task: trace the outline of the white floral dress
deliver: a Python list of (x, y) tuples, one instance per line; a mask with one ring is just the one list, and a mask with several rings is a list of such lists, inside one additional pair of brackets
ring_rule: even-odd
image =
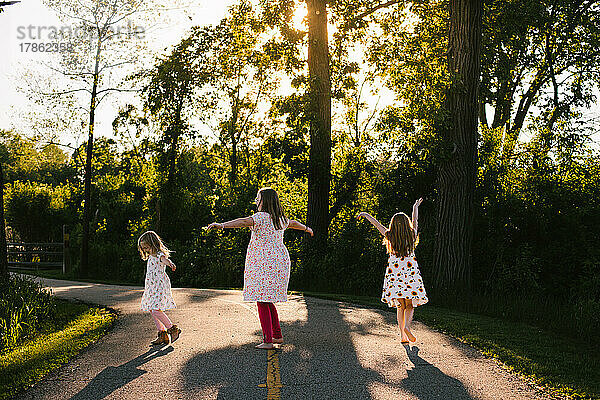
[(290, 273), (290, 257), (287, 249), (283, 242), (284, 231), (289, 222), (282, 223), (282, 230), (275, 230), (270, 214), (265, 212), (258, 212), (252, 216), (255, 225), (251, 229), (251, 238), (248, 246), (245, 263), (243, 301), (274, 302), (287, 302), (287, 290)]
[(404, 257), (398, 257), (394, 255), (390, 255), (384, 281), (381, 301), (387, 303), (389, 307), (399, 307), (400, 303), (399, 298), (411, 299), (414, 307), (425, 304), (428, 300), (422, 279), (415, 256), (414, 254)]
[(167, 310), (177, 308), (172, 296), (171, 289), (171, 282), (165, 270), (166, 266), (160, 263), (160, 257), (164, 255), (161, 251), (154, 256), (149, 256), (147, 263), (147, 268), (145, 280), (145, 288), (141, 302), (141, 310), (145, 311), (158, 310)]

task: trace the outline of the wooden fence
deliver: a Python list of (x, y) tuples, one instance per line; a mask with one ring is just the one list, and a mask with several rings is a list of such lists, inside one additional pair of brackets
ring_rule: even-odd
[(62, 268), (62, 272), (65, 273), (70, 269), (69, 244), (69, 236), (63, 227), (63, 243), (37, 243), (7, 242), (7, 251), (8, 265), (9, 269), (30, 270), (51, 269)]

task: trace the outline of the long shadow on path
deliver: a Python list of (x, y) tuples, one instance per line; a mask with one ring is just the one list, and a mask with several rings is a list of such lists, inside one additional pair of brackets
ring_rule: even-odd
[(363, 324), (352, 324), (344, 319), (344, 305), (308, 297), (297, 300), (304, 303), (307, 314), (306, 321), (297, 321), (283, 326), (286, 341), (293, 345), (292, 351), (285, 349), (281, 355), (282, 399), (371, 399), (370, 383), (383, 380), (382, 376), (375, 370), (363, 367), (359, 361), (351, 335), (356, 334), (361, 335), (368, 334), (368, 327)]
[[(383, 326), (380, 319), (373, 319), (373, 313), (363, 313), (357, 308), (340, 303), (307, 297), (295, 296), (289, 304), (280, 308), (280, 313), (283, 317), (282, 329), (286, 343), (277, 353), (283, 387), (280, 392), (282, 399), (362, 399), (387, 398), (382, 394), (387, 390), (397, 393), (402, 397), (415, 397), (421, 400), (446, 399), (472, 399), (465, 387), (459, 380), (445, 374), (438, 368), (419, 356), (419, 347), (401, 347), (379, 351), (377, 346), (390, 345), (390, 336), (382, 327), (395, 326), (395, 319), (392, 313), (376, 313), (383, 317)], [(196, 310), (181, 321), (185, 331), (181, 344), (186, 343), (180, 350), (186, 349), (189, 355), (175, 380), (165, 384), (170, 386), (182, 384), (185, 395), (192, 398), (243, 399), (259, 399), (267, 397), (266, 382), (267, 352), (256, 350), (253, 346), (261, 337), (259, 322), (248, 310), (232, 303), (231, 292), (200, 290), (181, 296), (181, 309)], [(107, 366), (70, 400), (98, 400), (109, 396), (147, 373), (139, 367), (152, 360), (172, 352), (172, 346), (161, 349), (153, 349), (125, 362), (137, 353), (114, 352), (110, 354), (115, 363), (124, 362), (121, 366)], [(139, 289), (108, 289), (100, 285), (88, 285), (83, 287), (69, 287), (68, 294), (85, 300), (96, 291), (109, 298), (110, 304), (138, 300)], [(150, 323), (150, 317), (137, 312), (123, 318), (122, 322)], [(114, 341), (130, 335), (118, 325), (111, 336)], [(378, 353), (383, 363), (398, 373), (395, 377), (375, 360)], [(404, 350), (414, 366), (405, 371), (406, 361)], [(373, 356), (361, 346), (366, 344), (369, 348), (373, 345)], [(225, 340), (229, 334), (237, 336), (235, 340)], [(214, 300), (223, 300), (205, 304), (200, 307), (200, 303)], [(149, 328), (142, 331), (153, 331)]]
[(406, 371), (409, 376), (402, 381), (402, 387), (409, 391), (421, 400), (447, 399), (468, 400), (472, 399), (472, 397), (460, 381), (445, 374), (441, 370), (419, 356), (419, 348), (415, 346), (404, 345), (408, 357), (415, 367)]
[(154, 348), (123, 364), (116, 367), (112, 366), (108, 366), (92, 379), (89, 384), (71, 398), (71, 400), (98, 400), (103, 399), (115, 391), (148, 372), (137, 368), (154, 359), (166, 355), (174, 350), (172, 346), (161, 348)]
[[(281, 399), (351, 399), (356, 400), (381, 398), (382, 394), (375, 394), (378, 385), (384, 385), (391, 388), (396, 392), (411, 394), (421, 400), (436, 399), (473, 399), (459, 380), (446, 375), (442, 371), (420, 357), (416, 347), (406, 349), (409, 360), (415, 365), (407, 371), (408, 377), (392, 382), (378, 371), (363, 365), (358, 357), (353, 337), (367, 336), (377, 343), (378, 337), (371, 327), (372, 321), (349, 322), (344, 315), (355, 311), (342, 304), (307, 297), (293, 300), (301, 304), (294, 310), (300, 314), (306, 313), (306, 320), (299, 314), (296, 321), (282, 323), (282, 329), (286, 343), (278, 353), (281, 377)], [(188, 361), (182, 370), (183, 382), (187, 392), (207, 394), (211, 391), (216, 399), (256, 399), (267, 398), (267, 389), (258, 386), (265, 383), (267, 359), (266, 352), (255, 350), (252, 343), (241, 346), (231, 346), (197, 354)], [(403, 348), (393, 351), (399, 353), (396, 362), (401, 362)], [(259, 324), (256, 320), (256, 338), (260, 338)], [(286, 310), (280, 310), (280, 315), (291, 310), (295, 307), (290, 307)], [(254, 318), (251, 314), (244, 318)]]
[[(293, 345), (284, 345), (283, 349), (278, 351), (281, 379), (283, 386), (280, 399), (371, 399), (367, 384), (381, 378), (376, 371), (363, 368), (358, 361), (350, 336), (350, 326), (345, 323), (338, 307), (334, 304), (311, 298), (296, 300), (305, 304), (306, 321), (298, 315), (299, 320), (289, 323), (282, 322), (282, 330), (286, 342)], [(264, 386), (266, 380), (267, 360), (267, 352), (254, 349), (254, 343), (249, 343), (242, 346), (231, 346), (197, 354), (188, 361), (182, 370), (186, 392), (207, 394), (212, 391), (217, 399), (267, 399), (267, 390)], [(258, 342), (261, 336), (257, 319), (254, 334)], [(291, 311), (279, 309), (280, 315)], [(249, 313), (242, 318), (256, 318)]]

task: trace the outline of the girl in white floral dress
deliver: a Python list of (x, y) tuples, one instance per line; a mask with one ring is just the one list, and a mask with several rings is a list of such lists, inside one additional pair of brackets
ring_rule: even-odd
[(217, 229), (247, 227), (252, 231), (251, 238), (247, 251), (245, 266), (243, 297), (244, 301), (256, 301), (263, 335), (263, 342), (255, 347), (261, 349), (274, 349), (274, 343), (279, 344), (283, 343), (283, 339), (278, 316), (274, 303), (287, 301), (287, 290), (290, 272), (290, 259), (288, 251), (283, 242), (283, 235), (286, 228), (301, 230), (313, 235), (312, 229), (294, 220), (289, 220), (285, 215), (276, 191), (271, 188), (267, 187), (259, 190), (256, 199), (258, 212), (249, 217), (235, 219), (224, 223), (211, 223), (206, 229), (219, 228)]
[(169, 259), (170, 252), (157, 234), (153, 231), (148, 231), (141, 235), (138, 241), (138, 249), (142, 258), (147, 261), (147, 268), (145, 280), (145, 288), (141, 302), (141, 310), (150, 312), (158, 331), (157, 338), (150, 343), (154, 345), (168, 344), (177, 340), (182, 331), (173, 323), (163, 311), (176, 308), (176, 305), (172, 297), (170, 280), (165, 270), (167, 265), (174, 271), (176, 268), (175, 264)]
[(396, 213), (391, 220), (388, 229), (368, 213), (362, 212), (358, 214), (358, 218), (364, 217), (372, 223), (384, 237), (384, 241), (389, 255), (383, 287), (382, 300), (390, 307), (397, 307), (397, 319), (401, 334), (401, 343), (413, 342), (417, 340), (410, 330), (414, 311), (414, 307), (425, 304), (428, 300), (418, 265), (413, 251), (418, 243), (417, 223), (418, 219), (418, 208), (422, 201), (421, 197), (414, 203), (413, 208), (412, 221), (405, 213)]

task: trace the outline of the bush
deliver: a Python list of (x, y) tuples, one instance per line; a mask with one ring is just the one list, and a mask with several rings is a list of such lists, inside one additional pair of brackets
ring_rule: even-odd
[(62, 236), (62, 226), (73, 222), (76, 218), (73, 202), (75, 189), (69, 185), (55, 186), (27, 181), (16, 181), (7, 186), (5, 197), (6, 216), (8, 223), (18, 234), (21, 240), (28, 242), (52, 242), (59, 241)]
[(55, 310), (55, 306), (53, 300), (49, 291), (44, 289), (42, 285), (29, 278), (11, 275), (7, 279), (0, 282), (0, 289), (2, 296), (0, 299), (0, 351), (3, 351), (14, 346), (23, 339), (34, 334), (42, 327), (43, 323), (54, 316)]
[(600, 263), (588, 263), (589, 275), (584, 275), (580, 281), (572, 291), (572, 305), (574, 325), (575, 331), (579, 333), (582, 337), (595, 338), (595, 342), (599, 344), (600, 320)]

